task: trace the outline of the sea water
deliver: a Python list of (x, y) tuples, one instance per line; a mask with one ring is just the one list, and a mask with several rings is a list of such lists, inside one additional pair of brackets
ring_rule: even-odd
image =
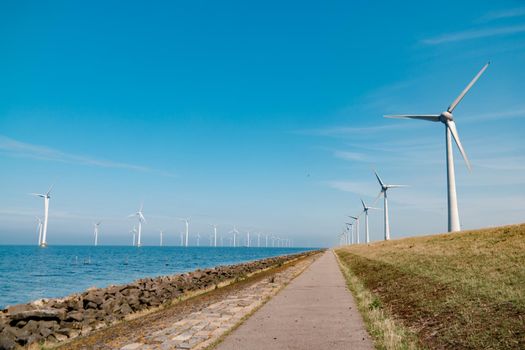
[(140, 278), (174, 274), (221, 265), (233, 264), (280, 255), (297, 253), (308, 249), (302, 248), (192, 247), (156, 247), (144, 246), (140, 248), (129, 246), (51, 246), (44, 248), (33, 246), (0, 246), (0, 309), (10, 305), (23, 303), (42, 298), (62, 297), (76, 292), (80, 292), (90, 287), (105, 287), (112, 284), (125, 284)]

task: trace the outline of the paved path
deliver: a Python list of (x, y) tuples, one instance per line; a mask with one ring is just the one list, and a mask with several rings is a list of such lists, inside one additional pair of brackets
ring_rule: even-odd
[(130, 339), (124, 344), (115, 345), (106, 344), (103, 349), (138, 350), (199, 349), (203, 349), (211, 345), (240, 322), (242, 318), (248, 315), (276, 293), (303, 271), (311, 264), (312, 258), (307, 258), (284, 270), (274, 274), (272, 278), (265, 278), (246, 287), (240, 288), (223, 299), (204, 308), (194, 312), (180, 320), (166, 323), (162, 326), (138, 338)]
[(357, 309), (353, 298), (347, 289), (345, 281), (332, 251), (328, 251), (318, 259), (306, 270), (226, 338), (216, 349), (224, 350), (311, 349), (328, 349), (332, 350), (347, 349), (373, 349), (373, 344), (364, 327), (362, 319)]

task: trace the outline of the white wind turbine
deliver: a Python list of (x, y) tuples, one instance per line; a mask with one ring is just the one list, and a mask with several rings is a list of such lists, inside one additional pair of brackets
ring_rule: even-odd
[(184, 246), (184, 236), (183, 232), (180, 232), (180, 245), (181, 247)]
[(265, 247), (268, 248), (268, 234), (265, 234)]
[(232, 233), (233, 235), (233, 247), (236, 247), (236, 237), (239, 232), (236, 228), (236, 226), (234, 225), (232, 230), (228, 233)]
[(42, 221), (39, 217), (36, 217), (37, 221), (37, 225), (38, 239), (38, 244), (40, 247), (42, 240), (42, 230), (43, 226)]
[(257, 233), (257, 246), (260, 247), (260, 238), (261, 234), (259, 233)]
[(250, 247), (250, 230), (248, 230), (246, 231), (247, 235), (247, 239), (246, 244), (247, 242), (247, 247)]
[(214, 230), (213, 243), (214, 246), (217, 247), (217, 225), (215, 224), (210, 224), (211, 228), (212, 226)]
[(381, 187), (381, 190), (377, 198), (379, 198), (382, 194), (384, 198), (384, 238), (386, 240), (390, 240), (390, 233), (389, 216), (388, 205), (387, 194), (387, 190), (391, 188), (395, 188), (408, 187), (405, 185), (397, 185), (385, 184), (381, 179), (377, 173), (378, 172), (374, 171), (376, 177)]
[(185, 223), (185, 246), (188, 247), (189, 239), (189, 223), (191, 218), (189, 217), (187, 218), (179, 218), (179, 222), (180, 221)]
[(47, 247), (47, 232), (48, 220), (49, 206), (50, 194), (53, 187), (53, 185), (52, 185), (46, 194), (44, 194), (32, 193), (32, 195), (39, 197), (44, 198), (44, 219), (42, 231), (42, 238), (39, 244), (41, 248), (42, 247)]
[(162, 248), (163, 244), (163, 230), (160, 230), (160, 241), (159, 246), (161, 246)]
[(356, 244), (360, 244), (360, 240), (359, 233), (360, 235), (359, 226), (359, 216), (355, 217), (356, 216), (347, 216), (355, 220), (356, 224), (355, 239)]
[(345, 224), (347, 225), (347, 229), (349, 233), (347, 233), (351, 236), (350, 237), (351, 244), (354, 244), (354, 237), (353, 228), (353, 224), (351, 223), (346, 222)]
[(417, 119), (435, 122), (441, 122), (445, 125), (446, 143), (447, 178), (448, 212), (448, 232), (460, 231), (460, 223), (457, 200), (453, 154), (451, 137), (453, 137), (458, 148), (466, 163), (468, 169), (471, 169), (470, 163), (461, 143), (453, 116), (452, 112), (488, 67), (491, 62), (487, 62), (484, 66), (460, 94), (445, 111), (438, 115), (406, 115), (384, 116), (390, 118)]
[(371, 207), (367, 206), (363, 200), (361, 199), (362, 204), (363, 208), (363, 212), (365, 213), (365, 242), (368, 244), (370, 242), (369, 235), (369, 231), (368, 214), (368, 210), (372, 209), (376, 210), (380, 210), (379, 208)]
[(98, 222), (93, 224), (94, 228), (94, 245), (97, 246), (98, 246), (98, 241), (99, 227), (101, 223), (102, 222)]
[(143, 214), (143, 204), (141, 204), (139, 211), (133, 214), (131, 214), (127, 217), (137, 217), (138, 221), (138, 228), (137, 243), (137, 247), (141, 247), (141, 231), (142, 223), (146, 223), (146, 220)]
[(133, 226), (132, 230), (129, 231), (129, 233), (132, 233), (133, 239), (133, 244), (131, 245), (135, 246), (136, 235), (137, 231), (135, 226)]

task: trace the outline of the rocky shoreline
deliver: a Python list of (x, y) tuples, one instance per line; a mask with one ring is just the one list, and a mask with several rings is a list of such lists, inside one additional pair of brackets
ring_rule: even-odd
[(44, 299), (25, 304), (21, 304), (9, 307), (0, 312), (0, 350), (6, 349), (10, 350), (37, 343), (57, 343), (71, 339), (111, 325), (142, 312), (146, 312), (162, 306), (168, 306), (172, 303), (198, 293), (245, 277), (251, 274), (277, 266), (287, 262), (318, 253), (317, 250), (302, 253), (275, 257), (239, 264), (222, 266), (175, 275), (139, 279), (129, 284), (89, 289), (82, 293), (73, 294), (64, 298), (56, 299)]

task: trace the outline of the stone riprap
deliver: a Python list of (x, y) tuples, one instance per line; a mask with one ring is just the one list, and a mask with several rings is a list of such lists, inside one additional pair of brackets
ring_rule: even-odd
[(183, 274), (141, 279), (129, 284), (124, 285), (110, 286), (106, 288), (91, 288), (84, 292), (59, 299), (44, 299), (25, 304), (21, 304), (9, 307), (0, 312), (0, 349), (14, 349), (18, 346), (23, 346), (39, 342), (56, 343), (83, 335), (118, 322), (136, 313), (154, 309), (192, 295), (246, 276), (316, 252), (306, 252), (297, 254), (274, 257), (235, 265), (219, 266), (211, 269), (199, 270)]

